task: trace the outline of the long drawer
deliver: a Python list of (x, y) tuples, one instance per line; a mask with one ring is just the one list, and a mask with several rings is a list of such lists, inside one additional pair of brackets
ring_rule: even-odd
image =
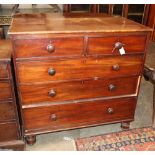
[(64, 129), (73, 128), (89, 125), (93, 125), (112, 122), (116, 122), (128, 120), (133, 120), (134, 118), (134, 112), (136, 104), (136, 98), (120, 98), (122, 99), (117, 99), (92, 101), (68, 104), (60, 105), (55, 105), (39, 107), (23, 109), (23, 114), (25, 127), (25, 131), (28, 132), (34, 130), (44, 129), (43, 130), (45, 133), (46, 129), (51, 131)]
[(102, 97), (115, 96), (131, 94), (135, 94), (136, 93), (138, 81), (139, 77), (129, 77), (125, 78), (118, 78), (108, 79), (88, 80), (80, 81), (68, 82), (56, 83), (48, 84), (28, 85), (22, 85), (19, 87), (21, 96), (21, 100), (22, 104), (28, 104), (42, 102), (52, 102), (56, 101), (75, 100), (80, 99), (95, 98)]
[(79, 56), (83, 54), (84, 46), (84, 39), (81, 37), (66, 38), (68, 37), (64, 38), (60, 38), (42, 39), (27, 39), (15, 40), (15, 44), (16, 56), (18, 58), (39, 57), (50, 57), (58, 56), (56, 57), (63, 56)]
[(4, 63), (0, 63), (0, 79), (4, 79), (9, 77), (8, 68), (8, 64)]
[(10, 120), (16, 119), (15, 110), (14, 103), (11, 101), (2, 101), (4, 102), (0, 102), (0, 122), (2, 122)]
[(9, 100), (7, 99), (12, 98), (11, 86), (9, 81), (0, 81), (0, 100)]
[(117, 43), (121, 43), (120, 45), (122, 44), (126, 52), (127, 53), (131, 53), (144, 52), (145, 48), (146, 40), (146, 36), (144, 35), (128, 35), (126, 36), (114, 36), (96, 37), (89, 37), (88, 40), (88, 50), (89, 54), (119, 54), (119, 48), (115, 48), (115, 44)]
[(19, 83), (33, 83), (37, 82), (56, 81), (70, 80), (77, 79), (81, 79), (95, 77), (117, 77), (121, 76), (140, 75), (141, 73), (142, 66), (143, 60), (143, 55), (127, 55), (123, 56), (119, 56), (111, 57), (113, 56), (97, 58), (77, 59), (64, 60), (52, 61), (53, 60), (45, 61), (40, 61), (18, 62), (17, 65), (17, 72)]
[(16, 122), (9, 122), (7, 123), (0, 123), (0, 142), (8, 141), (12, 140), (16, 140), (20, 138), (19, 137), (18, 130), (19, 130)]

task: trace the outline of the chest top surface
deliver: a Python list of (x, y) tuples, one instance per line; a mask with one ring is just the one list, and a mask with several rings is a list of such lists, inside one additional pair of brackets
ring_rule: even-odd
[(10, 61), (11, 60), (12, 46), (12, 45), (10, 40), (0, 40), (0, 61)]
[(143, 25), (127, 19), (125, 18), (116, 16), (114, 17), (107, 15), (103, 14), (97, 15), (96, 16), (85, 14), (87, 15), (75, 15), (60, 13), (37, 13), (35, 14), (18, 14), (14, 16), (12, 23), (9, 30), (9, 34), (32, 34), (53, 33), (77, 33), (106, 32), (134, 32), (151, 31), (151, 28), (147, 27)]

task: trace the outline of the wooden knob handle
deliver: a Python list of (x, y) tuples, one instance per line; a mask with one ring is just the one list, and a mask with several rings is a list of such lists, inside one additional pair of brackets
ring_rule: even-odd
[(116, 90), (116, 86), (112, 84), (109, 85), (109, 90), (112, 91)]
[(51, 119), (52, 121), (56, 121), (57, 119), (57, 118), (56, 114), (51, 114)]
[(121, 49), (122, 48), (124, 44), (120, 42), (116, 42), (115, 45), (115, 49)]
[(56, 91), (52, 89), (52, 90), (49, 91), (48, 94), (50, 97), (55, 97), (56, 95)]
[(55, 49), (54, 45), (50, 44), (48, 45), (47, 46), (47, 50), (50, 54), (51, 53), (55, 51)]
[(51, 68), (49, 69), (48, 70), (48, 74), (52, 76), (55, 75), (56, 72), (55, 69)]
[(114, 111), (113, 108), (108, 108), (107, 110), (108, 114), (113, 114)]
[(112, 66), (112, 68), (114, 71), (118, 71), (120, 68), (121, 67), (117, 64), (116, 64)]

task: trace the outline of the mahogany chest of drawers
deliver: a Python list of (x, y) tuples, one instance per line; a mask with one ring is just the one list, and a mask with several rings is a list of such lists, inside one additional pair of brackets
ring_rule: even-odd
[(24, 150), (24, 143), (22, 139), (20, 126), (19, 124), (19, 120), (18, 116), (17, 109), (16, 101), (14, 91), (14, 84), (12, 75), (11, 58), (11, 53), (12, 49), (11, 42), (7, 40), (0, 40), (0, 149), (22, 150)]
[(139, 88), (149, 36), (151, 29), (127, 19), (119, 17), (107, 17), (103, 16), (97, 17), (92, 16), (86, 17), (75, 17), (68, 14), (17, 14), (14, 18), (9, 31), (13, 45), (13, 56), (15, 67), (17, 84), (23, 120), (24, 134), (29, 144), (35, 143), (35, 136), (38, 134), (98, 125), (121, 122), (124, 129), (129, 128), (129, 123), (134, 120), (134, 116)]

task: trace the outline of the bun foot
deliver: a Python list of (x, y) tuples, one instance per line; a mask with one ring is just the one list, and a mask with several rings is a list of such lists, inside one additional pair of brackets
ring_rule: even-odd
[(26, 137), (26, 141), (28, 145), (32, 145), (35, 144), (36, 140), (36, 136), (32, 135), (34, 136), (28, 136)]
[(129, 130), (130, 128), (130, 122), (122, 122), (121, 125), (122, 130)]

